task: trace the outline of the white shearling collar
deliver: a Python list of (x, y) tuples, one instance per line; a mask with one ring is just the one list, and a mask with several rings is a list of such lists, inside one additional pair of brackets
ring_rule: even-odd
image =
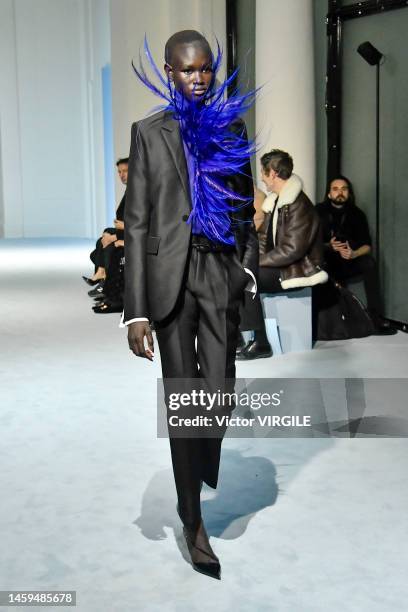
[[(297, 199), (303, 188), (303, 183), (300, 177), (296, 174), (292, 174), (285, 184), (279, 195), (278, 208), (293, 203)], [(269, 214), (273, 210), (278, 194), (270, 192), (262, 204), (262, 211)]]

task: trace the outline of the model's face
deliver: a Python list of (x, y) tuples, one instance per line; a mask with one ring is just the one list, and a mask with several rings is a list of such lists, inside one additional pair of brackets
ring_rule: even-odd
[(120, 179), (123, 184), (125, 185), (127, 184), (128, 170), (128, 164), (119, 164), (117, 167), (117, 171)]
[(266, 174), (266, 173), (262, 165), (261, 166), (261, 178), (268, 192), (273, 192), (275, 183), (275, 180), (277, 176), (276, 172), (272, 169), (269, 170), (269, 174)]
[(213, 77), (212, 62), (212, 58), (202, 46), (195, 44), (180, 44), (175, 47), (172, 55), (171, 64), (166, 64), (165, 69), (169, 77), (174, 83), (176, 90), (181, 91), (189, 99), (193, 98), (198, 99), (204, 96), (210, 85)]
[(336, 204), (344, 204), (349, 198), (349, 188), (347, 182), (338, 178), (337, 180), (332, 181), (328, 195), (329, 199), (333, 201)]

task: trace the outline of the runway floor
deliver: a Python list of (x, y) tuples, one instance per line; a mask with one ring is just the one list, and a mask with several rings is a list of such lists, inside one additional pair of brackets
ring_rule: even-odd
[[(128, 350), (125, 330), (118, 328), (119, 315), (94, 315), (81, 274), (91, 273), (88, 257), (92, 242), (83, 240), (0, 240), (1, 311), (1, 414), (0, 590), (76, 590), (78, 612), (192, 612), (205, 610), (250, 612), (406, 612), (408, 596), (406, 569), (408, 565), (407, 481), (408, 441), (400, 437), (341, 437), (258, 439), (225, 439), (218, 492), (204, 490), (203, 512), (213, 546), (222, 563), (222, 579), (219, 583), (193, 571), (188, 561), (175, 508), (176, 501), (167, 440), (156, 438), (156, 379), (161, 375), (158, 351), (154, 364), (134, 357)], [(285, 355), (238, 365), (239, 377), (326, 378), (407, 378), (408, 336), (400, 332), (397, 336), (318, 344), (311, 352)], [(385, 413), (393, 404), (392, 394), (384, 404)]]

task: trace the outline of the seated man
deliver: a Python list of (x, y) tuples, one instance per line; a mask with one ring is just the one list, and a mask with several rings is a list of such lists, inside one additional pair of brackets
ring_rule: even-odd
[(113, 242), (115, 249), (110, 259), (109, 266), (107, 270), (106, 278), (103, 286), (103, 290), (99, 297), (95, 297), (99, 304), (93, 306), (93, 311), (97, 314), (105, 314), (122, 312), (123, 308), (124, 278), (124, 240), (119, 239)]
[(122, 312), (123, 308), (124, 276), (124, 223), (123, 219), (125, 210), (126, 198), (126, 191), (117, 210), (117, 217), (114, 222), (116, 230), (115, 240), (110, 243), (109, 248), (112, 249), (109, 260), (109, 264), (106, 268), (106, 275), (102, 290), (95, 299), (101, 301), (93, 307), (93, 311), (97, 314), (105, 314)]
[(338, 176), (330, 181), (328, 186), (326, 200), (315, 207), (321, 219), (323, 238), (325, 245), (325, 259), (328, 272), (336, 281), (341, 282), (356, 276), (362, 276), (365, 287), (368, 310), (372, 318), (377, 334), (393, 334), (397, 331), (392, 327), (381, 317), (383, 310), (376, 263), (371, 253), (371, 239), (366, 216), (362, 210), (356, 206), (353, 188), (350, 181), (346, 177)]
[[(125, 195), (124, 195), (116, 211), (116, 217), (114, 221), (114, 228), (105, 228), (101, 237), (97, 240), (94, 251), (90, 255), (90, 260), (94, 263), (95, 269), (93, 276), (89, 278), (84, 276), (82, 277), (87, 284), (93, 286), (99, 283), (103, 284), (112, 254), (115, 252), (115, 247), (123, 246), (123, 235), (124, 225), (123, 221), (124, 215)], [(120, 158), (116, 163), (118, 175), (123, 185), (127, 185), (128, 165), (128, 158)], [(98, 295), (102, 292), (102, 286), (99, 291), (93, 290), (91, 297)]]
[(265, 214), (264, 220), (258, 231), (260, 249), (258, 293), (254, 300), (245, 298), (245, 306), (241, 313), (241, 330), (255, 330), (254, 339), (237, 351), (237, 358), (242, 360), (268, 357), (273, 354), (267, 338), (261, 301), (258, 294), (280, 292), (288, 289), (306, 287), (326, 282), (328, 278), (327, 273), (321, 269), (322, 259), (322, 245), (319, 218), (312, 203), (302, 190), (302, 180), (293, 173), (293, 161), (289, 153), (276, 149), (261, 157), (261, 175), (269, 194), (263, 203), (262, 209)]

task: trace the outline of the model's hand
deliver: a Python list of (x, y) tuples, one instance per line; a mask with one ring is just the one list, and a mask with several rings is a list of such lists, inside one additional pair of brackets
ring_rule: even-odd
[(117, 230), (124, 230), (124, 222), (120, 220), (116, 219), (114, 221), (114, 225)]
[(117, 240), (114, 242), (114, 246), (117, 248), (120, 247), (124, 247), (124, 240)]
[(341, 256), (341, 257), (347, 260), (351, 260), (351, 259), (355, 258), (356, 254), (355, 253), (351, 248), (348, 242), (346, 242), (345, 246), (338, 250)]
[[(145, 321), (137, 321), (128, 325), (128, 342), (130, 350), (137, 356), (146, 358), (153, 362), (154, 352), (154, 344), (151, 329), (149, 323)], [(147, 342), (147, 348), (145, 348), (145, 337)]]

